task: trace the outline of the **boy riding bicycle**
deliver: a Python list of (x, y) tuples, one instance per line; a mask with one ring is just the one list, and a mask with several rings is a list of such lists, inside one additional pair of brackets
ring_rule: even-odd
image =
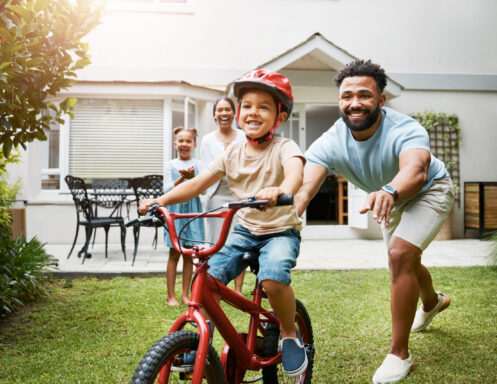
[[(145, 213), (150, 205), (157, 203), (164, 206), (190, 200), (224, 177), (227, 177), (229, 187), (236, 200), (254, 196), (259, 200), (268, 200), (273, 207), (279, 194), (296, 194), (302, 184), (305, 159), (296, 143), (273, 135), (276, 128), (286, 121), (292, 110), (293, 100), (291, 85), (286, 76), (264, 69), (249, 72), (234, 83), (234, 93), (238, 100), (237, 122), (246, 134), (247, 142), (232, 144), (200, 174), (156, 199), (143, 200), (140, 206), (140, 212)], [(266, 292), (270, 303), (280, 321), (283, 370), (289, 376), (298, 376), (307, 368), (307, 358), (302, 341), (295, 327), (295, 298), (291, 284), (290, 270), (295, 266), (300, 247), (300, 231), (302, 224), (294, 205), (259, 210), (243, 209), (238, 212), (239, 225), (235, 226), (224, 247), (209, 259), (209, 274), (225, 284), (234, 279), (246, 266), (241, 259), (246, 251), (255, 249), (260, 252), (258, 278)]]

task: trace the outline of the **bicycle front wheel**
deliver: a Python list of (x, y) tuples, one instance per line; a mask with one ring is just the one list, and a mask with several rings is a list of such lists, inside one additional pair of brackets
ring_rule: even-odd
[[(301, 375), (297, 377), (290, 377), (286, 376), (280, 364), (267, 367), (262, 370), (264, 384), (292, 383), (307, 384), (311, 383), (314, 356), (313, 333), (310, 317), (304, 305), (298, 300), (296, 300), (296, 315), (295, 320), (296, 326), (299, 331), (306, 349), (308, 364), (306, 371)], [(262, 354), (265, 357), (271, 357), (277, 354), (280, 334), (279, 327), (275, 324), (268, 324), (265, 330), (263, 339)]]
[[(152, 346), (141, 360), (132, 377), (130, 384), (182, 383), (191, 381), (191, 376), (193, 372), (193, 365), (189, 366), (185, 364), (183, 358), (184, 354), (198, 349), (200, 336), (196, 333), (188, 331), (178, 331), (163, 337)], [(218, 356), (212, 345), (210, 345), (202, 383), (213, 384), (225, 384), (225, 376)], [(159, 373), (163, 368), (167, 368), (162, 373), (159, 382)], [(166, 370), (170, 371), (168, 375), (163, 374)]]

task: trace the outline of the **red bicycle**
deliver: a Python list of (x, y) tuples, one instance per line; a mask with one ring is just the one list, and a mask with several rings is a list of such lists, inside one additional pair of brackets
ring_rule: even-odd
[[(154, 344), (140, 361), (131, 380), (131, 384), (139, 384), (189, 382), (196, 384), (203, 383), (248, 383), (262, 380), (263, 383), (310, 383), (312, 375), (314, 351), (311, 321), (306, 309), (300, 301), (296, 300), (296, 315), (295, 322), (304, 343), (308, 359), (308, 367), (301, 376), (289, 378), (282, 372), (281, 363), (279, 320), (273, 312), (263, 307), (262, 303), (265, 293), (259, 281), (256, 280), (251, 300), (227, 287), (209, 275), (207, 261), (209, 257), (221, 249), (226, 240), (234, 214), (239, 209), (247, 207), (258, 208), (262, 205), (268, 205), (268, 201), (251, 199), (231, 203), (219, 208), (228, 208), (224, 211), (196, 214), (175, 214), (157, 205), (150, 207), (147, 216), (136, 220), (160, 221), (166, 223), (174, 249), (193, 258), (196, 269), (192, 284), (191, 295), (187, 310), (174, 322), (169, 333)], [(181, 248), (173, 220), (189, 218), (193, 220), (202, 217), (218, 217), (225, 218), (219, 240), (210, 248), (194, 247), (190, 249)], [(216, 297), (249, 315), (248, 331), (242, 333), (236, 329), (222, 308)], [(205, 309), (210, 315), (212, 321), (225, 341), (225, 345), (220, 359), (211, 342), (211, 330), (201, 309)], [(243, 258), (252, 271), (257, 274), (258, 268), (258, 252), (248, 252)], [(277, 206), (293, 204), (293, 195), (280, 195)], [(185, 365), (185, 356), (192, 351), (196, 352), (194, 365)], [(262, 371), (258, 378), (244, 380), (247, 371)], [(182, 330), (188, 323), (193, 323), (198, 329), (200, 333)]]

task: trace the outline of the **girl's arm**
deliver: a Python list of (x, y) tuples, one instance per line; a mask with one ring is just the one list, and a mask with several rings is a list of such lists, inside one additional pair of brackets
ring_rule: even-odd
[(164, 206), (185, 202), (191, 200), (196, 197), (206, 189), (218, 181), (220, 179), (213, 174), (210, 170), (206, 169), (197, 176), (186, 182), (182, 183), (167, 193), (156, 199), (145, 199), (141, 201), (139, 211), (141, 214), (145, 214), (150, 206), (154, 204), (158, 204)]
[(269, 187), (263, 189), (257, 193), (256, 198), (260, 200), (269, 200), (272, 207), (275, 203), (276, 205), (277, 197), (281, 194), (296, 194), (302, 185), (303, 179), (303, 175), (304, 163), (302, 157), (290, 157), (283, 165), (285, 179), (279, 187)]

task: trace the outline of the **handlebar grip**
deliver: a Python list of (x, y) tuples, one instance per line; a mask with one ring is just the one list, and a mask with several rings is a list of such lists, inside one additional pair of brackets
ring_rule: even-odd
[(150, 206), (149, 207), (147, 211), (147, 214), (152, 214), (156, 211), (159, 206), (160, 208), (160, 205), (156, 203), (157, 204), (153, 204)]
[(293, 194), (282, 194), (278, 196), (276, 206), (291, 205), (293, 205), (294, 199), (294, 198)]
[(138, 219), (133, 219), (135, 220), (132, 220), (126, 223), (125, 226), (125, 227), (134, 226), (138, 221)]

